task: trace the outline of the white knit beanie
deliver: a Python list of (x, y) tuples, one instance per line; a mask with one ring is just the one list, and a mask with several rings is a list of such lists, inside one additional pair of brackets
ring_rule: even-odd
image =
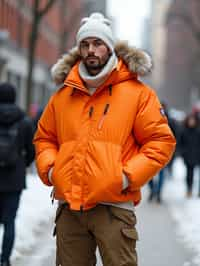
[(91, 37), (96, 37), (100, 39), (105, 42), (105, 43), (110, 49), (112, 52), (114, 49), (114, 37), (111, 28), (111, 21), (106, 18), (105, 18), (103, 14), (99, 13), (95, 12), (97, 13), (92, 13), (89, 17), (83, 18), (81, 22), (81, 26), (76, 36), (76, 39), (78, 47), (79, 47), (81, 41), (86, 38)]

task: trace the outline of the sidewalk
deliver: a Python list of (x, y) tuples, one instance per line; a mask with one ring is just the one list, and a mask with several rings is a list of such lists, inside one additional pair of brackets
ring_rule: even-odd
[[(160, 205), (154, 202), (148, 203), (146, 197), (146, 193), (143, 193), (144, 194), (142, 204), (138, 207), (136, 209), (138, 220), (138, 224), (137, 228), (139, 233), (138, 251), (139, 261), (139, 266), (170, 266), (168, 265), (177, 266), (194, 266), (191, 261), (192, 255), (189, 251), (184, 248), (182, 244), (178, 241), (177, 236), (175, 230), (175, 223), (172, 219), (169, 212), (167, 202)], [(146, 188), (143, 189), (146, 192)]]

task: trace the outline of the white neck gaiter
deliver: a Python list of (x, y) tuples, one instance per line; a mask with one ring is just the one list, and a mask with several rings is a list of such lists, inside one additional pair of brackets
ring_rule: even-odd
[(88, 72), (83, 62), (80, 62), (79, 67), (79, 72), (80, 76), (84, 81), (85, 82), (88, 89), (93, 88), (97, 88), (102, 84), (103, 84), (115, 67), (117, 66), (118, 60), (118, 59), (114, 52), (111, 57), (109, 59), (107, 63), (104, 67), (101, 72), (94, 76), (91, 76)]

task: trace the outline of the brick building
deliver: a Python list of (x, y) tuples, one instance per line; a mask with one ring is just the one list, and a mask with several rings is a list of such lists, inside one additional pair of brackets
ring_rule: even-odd
[(174, 0), (171, 4), (166, 18), (167, 36), (165, 62), (165, 76), (163, 84), (161, 88), (162, 97), (168, 100), (170, 105), (183, 110), (189, 111), (194, 103), (200, 98), (200, 51), (200, 0)]
[[(50, 68), (60, 56), (63, 53), (74, 45), (74, 38), (81, 18), (86, 14), (88, 9), (92, 10), (96, 10), (95, 1), (83, 0), (57, 0), (53, 6), (41, 21), (37, 45), (36, 52), (36, 62), (33, 79), (34, 79), (33, 85), (34, 87), (33, 102), (39, 104), (44, 104), (47, 100), (50, 93), (49, 89), (52, 88), (51, 79), (49, 73)], [(17, 97), (18, 103), (23, 107), (25, 107), (26, 95), (26, 87), (25, 83), (27, 75), (27, 52), (29, 36), (31, 30), (32, 12), (33, 0), (1, 0), (0, 3), (0, 81), (9, 81), (15, 84), (18, 88)], [(46, 4), (47, 0), (40, 0), (41, 9)]]
[(149, 31), (151, 35), (151, 46), (150, 44), (152, 57), (153, 58), (154, 68), (151, 75), (153, 88), (156, 90), (161, 100), (164, 100), (162, 89), (163, 82), (164, 76), (165, 56), (166, 50), (166, 16), (171, 0), (159, 1), (161, 0), (151, 0), (151, 28)]

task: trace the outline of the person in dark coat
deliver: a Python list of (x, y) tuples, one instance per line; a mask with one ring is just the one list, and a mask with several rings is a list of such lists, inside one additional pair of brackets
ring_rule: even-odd
[[(191, 197), (192, 194), (193, 184), (194, 168), (199, 164), (200, 152), (200, 131), (197, 117), (193, 114), (189, 114), (185, 119), (183, 129), (180, 138), (180, 143), (181, 155), (183, 158), (186, 168), (186, 172), (187, 172), (186, 176), (186, 180), (187, 196)], [(200, 195), (200, 185), (199, 187), (199, 197)]]
[[(159, 203), (163, 202), (162, 201), (162, 197), (163, 187), (165, 179), (166, 173), (167, 171), (170, 175), (171, 177), (172, 173), (172, 165), (174, 158), (175, 155), (173, 155), (167, 166), (160, 170), (160, 171), (157, 176), (150, 180), (148, 184), (149, 186), (150, 192), (148, 197), (148, 201), (152, 201), (154, 199)], [(164, 102), (162, 102), (162, 107), (164, 108), (160, 111), (164, 112), (167, 118), (169, 127), (170, 127), (178, 143), (179, 135), (180, 134), (179, 131), (178, 124), (175, 120), (175, 119), (170, 116), (167, 104)]]
[(8, 128), (15, 124), (16, 124), (18, 128), (17, 133), (18, 140), (17, 142), (19, 154), (17, 157), (15, 166), (10, 167), (0, 166), (0, 224), (3, 224), (4, 229), (0, 263), (1, 266), (10, 266), (10, 258), (14, 242), (15, 236), (15, 219), (17, 210), (19, 206), (20, 198), (22, 191), (26, 186), (25, 180), (26, 172), (26, 167), (29, 166), (34, 159), (34, 147), (32, 143), (33, 133), (33, 125), (31, 121), (19, 107), (15, 104), (16, 92), (15, 87), (8, 83), (2, 83), (0, 86), (0, 130), (5, 130), (5, 128)]

